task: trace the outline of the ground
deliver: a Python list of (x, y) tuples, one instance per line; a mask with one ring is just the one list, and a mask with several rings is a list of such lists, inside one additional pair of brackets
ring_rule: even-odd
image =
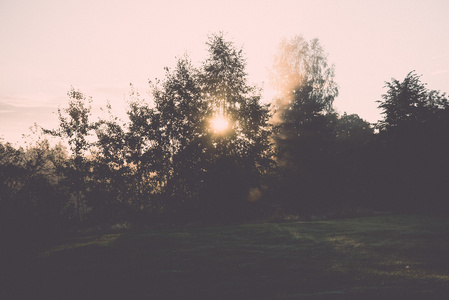
[(383, 215), (362, 218), (290, 223), (275, 223), (135, 231), (119, 233), (88, 235), (67, 239), (40, 249), (33, 255), (10, 264), (13, 268), (2, 279), (2, 299), (250, 299), (449, 299), (449, 219), (421, 216)]

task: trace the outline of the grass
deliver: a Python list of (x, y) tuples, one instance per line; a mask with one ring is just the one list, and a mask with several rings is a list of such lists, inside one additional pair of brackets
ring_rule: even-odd
[(4, 299), (247, 299), (449, 299), (449, 219), (418, 216), (375, 216), (363, 218), (307, 222), (257, 224), (161, 230), (134, 231), (123, 233), (85, 236), (69, 239), (41, 250), (35, 255), (15, 264), (10, 273), (2, 279)]

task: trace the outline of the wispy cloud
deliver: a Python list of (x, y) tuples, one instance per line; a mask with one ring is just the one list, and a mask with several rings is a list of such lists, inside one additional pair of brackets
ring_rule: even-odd
[(13, 110), (0, 109), (0, 114), (4, 114), (16, 112)]
[(56, 107), (65, 100), (60, 97), (55, 98), (54, 96), (41, 94), (37, 95), (30, 96), (26, 95), (8, 96), (0, 95), (0, 108), (3, 108), (4, 106), (8, 106), (11, 108), (16, 108), (18, 109), (23, 108), (44, 107), (48, 108), (52, 107)]
[(4, 99), (0, 97), (0, 112), (13, 112), (17, 110), (17, 108), (13, 105), (7, 102), (8, 101), (3, 101)]

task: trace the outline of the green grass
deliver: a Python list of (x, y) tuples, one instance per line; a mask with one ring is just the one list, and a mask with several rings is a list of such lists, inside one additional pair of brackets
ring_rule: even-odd
[(435, 217), (399, 216), (377, 216), (362, 218), (311, 222), (258, 224), (162, 230), (153, 230), (79, 237), (71, 239), (41, 250), (38, 255), (17, 265), (2, 290), (9, 298), (32, 299), (280, 299), (449, 299), (449, 220)]

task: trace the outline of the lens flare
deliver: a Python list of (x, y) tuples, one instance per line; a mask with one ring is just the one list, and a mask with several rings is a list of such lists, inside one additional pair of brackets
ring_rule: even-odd
[(219, 133), (223, 132), (227, 130), (229, 125), (228, 121), (224, 116), (220, 115), (216, 115), (215, 117), (211, 119), (210, 123), (211, 127), (214, 132)]

